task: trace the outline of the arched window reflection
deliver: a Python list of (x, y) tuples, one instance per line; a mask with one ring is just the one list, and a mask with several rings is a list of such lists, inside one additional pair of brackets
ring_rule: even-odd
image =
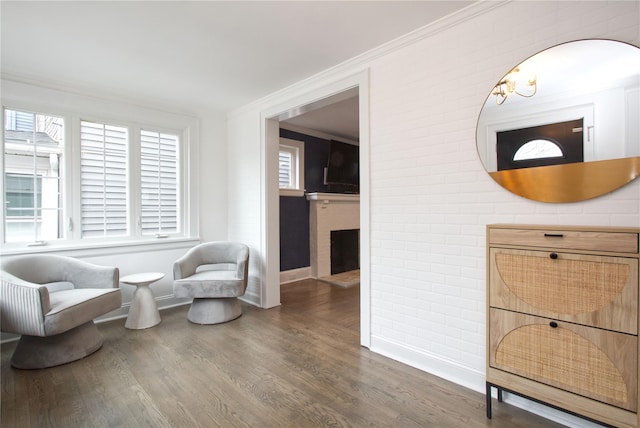
[(514, 155), (513, 160), (518, 161), (546, 158), (562, 157), (563, 153), (560, 147), (553, 141), (546, 139), (536, 139), (527, 142), (518, 149)]
[(501, 131), (496, 133), (496, 150), (498, 171), (561, 164), (583, 162), (584, 158), (583, 139), (583, 118), (569, 121), (546, 124), (532, 127)]

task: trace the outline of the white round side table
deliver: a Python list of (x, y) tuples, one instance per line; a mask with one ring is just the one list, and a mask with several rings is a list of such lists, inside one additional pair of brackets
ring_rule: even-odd
[(121, 282), (127, 284), (136, 286), (130, 306), (130, 308), (125, 325), (126, 328), (133, 329), (143, 329), (152, 327), (160, 323), (161, 320), (155, 299), (149, 285), (163, 278), (165, 274), (157, 272), (150, 272), (148, 273), (141, 273), (128, 275), (120, 278)]

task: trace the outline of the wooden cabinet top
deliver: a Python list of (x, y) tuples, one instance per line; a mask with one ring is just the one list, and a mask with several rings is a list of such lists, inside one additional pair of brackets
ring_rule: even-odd
[(639, 254), (639, 237), (640, 229), (615, 227), (588, 227), (533, 225), (509, 225), (497, 224), (495, 225), (487, 225), (487, 238), (489, 245), (499, 245), (544, 248), (555, 250), (574, 250), (610, 252), (614, 253)]

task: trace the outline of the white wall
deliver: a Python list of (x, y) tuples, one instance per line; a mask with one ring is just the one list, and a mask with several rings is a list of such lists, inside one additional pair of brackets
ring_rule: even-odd
[(227, 187), (227, 138), (226, 131), (227, 125), (225, 115), (218, 113), (210, 112), (202, 115), (200, 120), (201, 134), (200, 152), (198, 161), (199, 167), (199, 183), (198, 204), (200, 237), (202, 241), (227, 240), (227, 216), (228, 212), (226, 202), (228, 196)]
[[(261, 190), (264, 181), (261, 176), (265, 169), (261, 166), (262, 152), (260, 146), (262, 127), (259, 113), (251, 112), (230, 117), (228, 121), (228, 200), (233, 202), (228, 204), (228, 236), (230, 240), (242, 242), (250, 247), (250, 259), (249, 280), (244, 299), (257, 305), (261, 304), (261, 286), (263, 281), (262, 277), (264, 270), (265, 252), (262, 247), (264, 240), (263, 236), (265, 229), (261, 223), (263, 219), (261, 208), (265, 202), (262, 197)], [(242, 123), (251, 123), (257, 126), (244, 127)]]
[[(422, 39), (370, 59), (364, 58), (369, 68), (370, 160), (370, 198), (361, 202), (370, 209), (370, 228), (360, 232), (370, 235), (370, 285), (370, 309), (371, 349), (471, 388), (484, 392), (485, 354), (485, 225), (499, 222), (574, 225), (640, 226), (640, 180), (614, 192), (590, 201), (567, 204), (545, 204), (522, 199), (499, 187), (485, 172), (477, 156), (475, 141), (476, 120), (483, 102), (497, 80), (526, 57), (558, 43), (585, 38), (611, 38), (640, 45), (640, 2), (560, 2), (522, 2), (476, 5), (479, 15), (468, 12), (451, 27), (440, 21), (436, 30), (426, 30)], [(269, 111), (295, 93), (304, 92), (303, 84), (241, 109), (229, 124), (229, 145), (244, 144), (234, 155), (246, 157), (246, 149), (256, 150), (262, 134), (260, 111)], [(266, 188), (256, 175), (266, 178), (265, 161), (252, 154), (244, 184), (254, 200), (230, 194), (230, 204), (266, 212), (266, 201), (258, 201)], [(267, 224), (254, 213), (234, 222), (234, 234), (259, 233)], [(333, 69), (304, 83), (308, 86), (332, 83), (339, 73)], [(363, 64), (356, 61), (345, 64), (345, 72), (360, 70)], [(551, 412), (552, 416), (574, 425), (582, 422)], [(536, 412), (545, 413), (546, 409), (528, 403)]]
[(591, 37), (607, 37), (638, 43), (639, 13), (637, 2), (604, 3), (600, 2), (519, 2), (506, 5), (378, 60), (371, 65), (371, 100), (372, 272), (372, 332), (375, 344), (400, 350), (417, 349), (416, 358), (433, 357), (448, 360), (480, 373), (484, 372), (485, 224), (494, 222), (639, 226), (640, 181), (609, 195), (587, 202), (568, 204), (544, 204), (516, 197), (495, 184), (485, 173), (476, 153), (475, 130), (479, 110), (497, 78), (527, 56), (551, 45), (570, 40)]
[(485, 369), (485, 224), (496, 222), (580, 225), (640, 226), (640, 180), (612, 193), (590, 201), (570, 204), (543, 204), (514, 196), (495, 184), (486, 174), (476, 154), (475, 127), (480, 107), (498, 78), (529, 55), (560, 42), (591, 37), (611, 38), (639, 44), (639, 2), (521, 2), (509, 4), (380, 59), (371, 65), (371, 214), (372, 232), (371, 313), (372, 349), (475, 389), (482, 391)]

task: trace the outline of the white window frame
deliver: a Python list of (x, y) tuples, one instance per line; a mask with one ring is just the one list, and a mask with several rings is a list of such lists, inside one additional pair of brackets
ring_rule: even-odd
[(288, 172), (293, 181), (289, 187), (279, 187), (280, 196), (290, 196), (297, 197), (304, 196), (305, 192), (304, 183), (304, 142), (302, 141), (284, 138), (280, 138), (279, 147), (279, 152), (287, 152), (291, 154), (291, 170)]
[[(105, 110), (100, 102), (90, 103), (78, 96), (77, 111), (69, 106), (50, 102), (43, 104), (18, 97), (13, 99), (9, 95), (3, 102), (2, 109), (33, 112), (62, 117), (65, 122), (65, 136), (63, 182), (65, 196), (62, 203), (65, 229), (64, 238), (55, 241), (37, 242), (37, 252), (58, 251), (68, 249), (96, 248), (173, 242), (198, 239), (198, 221), (197, 200), (192, 197), (198, 193), (197, 175), (198, 171), (198, 122), (195, 118), (147, 109), (146, 108), (116, 103), (110, 108)], [(130, 156), (128, 162), (129, 176), (128, 180), (129, 192), (128, 222), (131, 226), (127, 236), (115, 237), (95, 237), (81, 239), (80, 194), (80, 161), (80, 120), (124, 126), (130, 129)], [(135, 166), (140, 162), (140, 128), (177, 135), (180, 139), (179, 168), (179, 185), (180, 203), (178, 216), (180, 224), (176, 233), (164, 234), (160, 236), (142, 235), (138, 222), (140, 206), (140, 177), (139, 168)], [(4, 227), (0, 227), (0, 246), (4, 254), (17, 254), (35, 251), (33, 243), (25, 242), (5, 242)], [(3, 152), (0, 158), (0, 169), (4, 174), (4, 114), (2, 114), (0, 133), (0, 143)], [(6, 220), (4, 210), (0, 210), (0, 220), (3, 226)], [(122, 115), (126, 114), (127, 118), (123, 120)]]
[[(32, 175), (33, 171), (32, 165), (29, 165), (30, 159), (26, 165), (13, 166), (6, 169), (4, 164), (5, 158), (5, 137), (4, 133), (5, 129), (5, 108), (3, 107), (1, 113), (2, 117), (0, 120), (1, 127), (0, 132), (0, 146), (1, 150), (0, 157), (0, 173), (2, 176), (2, 183), (6, 185), (5, 174), (21, 174)], [(63, 142), (62, 160), (59, 166), (60, 176), (55, 180), (61, 180), (63, 187), (62, 194), (66, 193), (65, 168), (65, 158), (67, 151), (67, 144), (68, 129), (67, 118), (59, 114), (52, 114), (34, 109), (28, 110), (22, 109), (6, 108), (6, 110), (21, 111), (25, 111), (31, 114), (56, 117), (63, 119)], [(42, 235), (38, 235), (37, 239), (32, 241), (14, 241), (4, 245), (15, 246), (40, 246), (44, 241)], [(7, 219), (4, 204), (0, 213), (0, 244), (5, 242), (6, 226)], [(56, 208), (55, 222), (60, 222), (59, 217), (67, 215), (65, 209), (64, 200), (65, 196), (63, 196), (62, 204)], [(67, 239), (67, 235), (65, 230), (58, 230), (59, 238), (50, 238), (50, 242), (58, 242)], [(45, 175), (40, 172), (44, 169), (48, 169), (39, 167), (36, 175), (41, 178), (41, 186), (44, 186)], [(0, 186), (3, 193), (3, 201), (6, 203), (5, 197), (7, 188), (4, 186)], [(44, 219), (44, 210), (41, 204), (40, 208), (41, 210), (41, 226)], [(34, 218), (37, 222), (38, 215), (37, 208), (34, 208)], [(44, 193), (40, 197), (44, 199)]]

